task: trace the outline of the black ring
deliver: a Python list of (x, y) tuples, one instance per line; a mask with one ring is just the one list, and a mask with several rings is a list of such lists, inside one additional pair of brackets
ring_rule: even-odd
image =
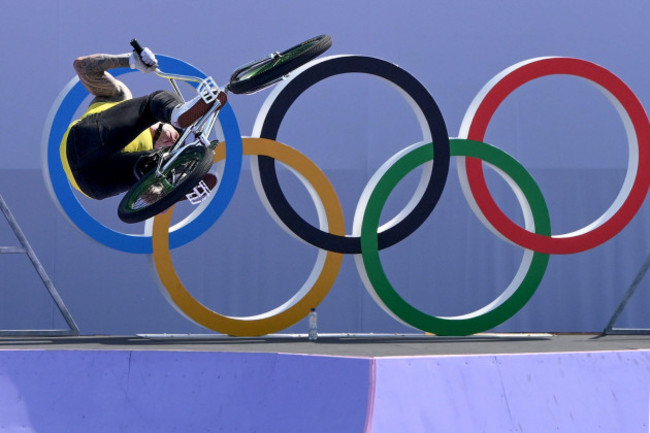
[[(267, 110), (260, 132), (260, 138), (276, 139), (280, 125), (290, 106), (302, 92), (319, 81), (332, 76), (347, 73), (364, 73), (380, 77), (396, 85), (412, 98), (423, 114), (431, 134), (435, 160), (429, 181), (422, 197), (415, 207), (402, 221), (378, 235), (379, 250), (399, 242), (415, 231), (426, 219), (434, 209), (443, 191), (449, 170), (450, 156), (449, 138), (445, 122), (435, 101), (425, 87), (410, 74), (396, 65), (377, 58), (361, 56), (342, 56), (323, 60), (300, 72), (279, 92)], [(273, 158), (266, 156), (257, 156), (261, 183), (269, 203), (283, 223), (299, 237), (309, 243), (321, 249), (340, 253), (357, 254), (361, 253), (360, 237), (334, 235), (323, 231), (313, 226), (298, 215), (287, 200), (279, 184)]]

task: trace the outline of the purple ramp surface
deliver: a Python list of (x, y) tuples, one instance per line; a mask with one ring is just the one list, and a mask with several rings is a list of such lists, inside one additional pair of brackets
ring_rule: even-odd
[(0, 431), (64, 433), (165, 432), (339, 432), (357, 433), (364, 430), (368, 405), (369, 373), (369, 360), (364, 359), (275, 354), (235, 353), (116, 351), (1, 351), (0, 356)]
[(643, 351), (578, 353), (402, 358), (383, 358), (375, 361), (376, 384), (370, 431), (377, 433), (407, 432), (411, 433), (458, 432), (501, 433), (506, 432), (537, 433), (560, 432), (575, 433), (647, 432), (650, 382), (650, 352)]

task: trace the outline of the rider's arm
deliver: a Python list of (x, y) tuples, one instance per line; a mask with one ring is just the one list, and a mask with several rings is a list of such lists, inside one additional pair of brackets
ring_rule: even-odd
[(74, 60), (73, 66), (80, 80), (84, 86), (92, 95), (96, 96), (95, 100), (108, 101), (119, 101), (131, 98), (132, 94), (126, 85), (112, 76), (107, 70), (111, 69), (124, 67), (129, 68), (129, 63), (130, 53), (118, 55), (104, 54), (95, 54), (78, 58)]

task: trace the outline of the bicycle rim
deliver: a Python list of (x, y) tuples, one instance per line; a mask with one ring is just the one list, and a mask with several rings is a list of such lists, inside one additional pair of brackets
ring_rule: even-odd
[(261, 90), (311, 60), (315, 58), (330, 48), (332, 41), (330, 36), (326, 35), (321, 35), (305, 41), (286, 50), (273, 57), (269, 57), (252, 63), (237, 70), (232, 76), (228, 86), (231, 91), (236, 94), (251, 93)]
[(239, 79), (245, 80), (268, 71), (283, 64), (287, 64), (295, 58), (304, 53), (319, 40), (312, 39), (282, 53), (278, 56), (272, 59), (249, 71)]
[(193, 188), (209, 170), (212, 163), (213, 151), (202, 146), (195, 146), (184, 150), (170, 166), (160, 174), (154, 170), (142, 177), (138, 183), (129, 190), (120, 203), (118, 210), (118, 215), (121, 220), (128, 223), (133, 223), (143, 221), (167, 209), (173, 205)]

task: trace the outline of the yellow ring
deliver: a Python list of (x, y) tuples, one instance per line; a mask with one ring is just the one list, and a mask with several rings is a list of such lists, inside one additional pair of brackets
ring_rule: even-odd
[[(174, 268), (169, 247), (169, 228), (174, 207), (154, 218), (152, 233), (154, 264), (161, 282), (175, 306), (189, 318), (200, 325), (221, 333), (236, 336), (256, 336), (270, 334), (284, 329), (296, 323), (308, 315), (311, 308), (315, 308), (325, 298), (335, 281), (343, 260), (343, 254), (320, 250), (312, 275), (294, 297), (295, 302), (290, 301), (272, 311), (255, 316), (243, 317), (225, 316), (211, 310), (199, 302), (185, 289)], [(332, 234), (345, 235), (345, 227), (342, 209), (334, 188), (320, 168), (300, 152), (284, 144), (273, 140), (260, 138), (243, 138), (243, 154), (248, 155), (262, 155), (272, 157), (295, 170), (308, 181), (321, 200), (317, 205), (322, 204), (326, 218), (326, 226)], [(214, 162), (225, 159), (225, 146), (219, 146), (215, 153)], [(310, 285), (312, 278), (316, 281)]]

